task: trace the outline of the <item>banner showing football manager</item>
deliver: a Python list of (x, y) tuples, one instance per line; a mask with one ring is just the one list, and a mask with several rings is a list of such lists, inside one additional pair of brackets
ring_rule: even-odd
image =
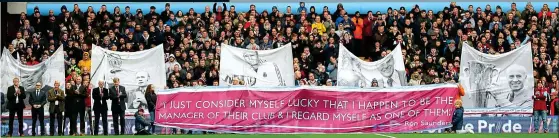
[[(92, 51), (92, 60), (91, 81), (94, 87), (98, 87), (98, 82), (102, 80), (107, 83), (106, 88), (109, 88), (113, 86), (113, 78), (120, 78), (120, 86), (124, 86), (127, 94), (126, 105), (126, 113), (134, 113), (139, 108), (147, 109), (147, 102), (144, 96), (144, 93), (148, 84), (152, 84), (157, 88), (164, 88), (166, 85), (165, 55), (164, 54), (163, 46), (160, 45), (151, 49), (137, 52), (117, 52), (108, 50), (94, 45)], [(109, 99), (107, 105), (109, 109), (107, 110), (111, 111), (111, 103)]]
[[(20, 78), (20, 86), (23, 86), (27, 94), (28, 93), (35, 93), (37, 83), (41, 83), (40, 91), (45, 93), (52, 89), (55, 81), (63, 82), (65, 81), (64, 66), (64, 57), (63, 48), (61, 45), (55, 52), (52, 56), (48, 57), (48, 59), (42, 59), (41, 63), (31, 66), (21, 63), (21, 59), (15, 59), (9, 52), (9, 50), (5, 49), (3, 51), (0, 63), (1, 72), (0, 79), (0, 91), (6, 99), (7, 88), (13, 85), (13, 78)], [(26, 105), (30, 105), (28, 101), (30, 96), (27, 96), (24, 101)], [(48, 109), (48, 104), (45, 104), (43, 109)], [(61, 82), (61, 88), (64, 89), (64, 84)], [(48, 110), (44, 111), (48, 113)]]
[[(401, 46), (399, 45), (391, 52), (378, 61), (372, 62), (367, 62), (362, 60), (353, 54), (340, 43), (338, 62), (338, 73), (337, 78), (338, 82), (338, 86), (365, 87), (385, 87), (406, 86), (407, 82), (404, 63), (402, 55)], [(375, 85), (371, 85), (375, 82)]]
[[(222, 45), (222, 50), (221, 54), (219, 82), (220, 86), (240, 85), (253, 86), (295, 86), (294, 80), (293, 58), (291, 45), (287, 44), (279, 48), (271, 50), (249, 50), (226, 45)], [(240, 82), (240, 84), (233, 84), (234, 80)]]
[(532, 97), (534, 89), (533, 67), (532, 60), (531, 44), (529, 43), (507, 53), (496, 55), (491, 55), (482, 53), (465, 43), (464, 44), (461, 57), (460, 74), (460, 83), (463, 85), (466, 92), (466, 96), (462, 98), (464, 107), (472, 112), (507, 112), (511, 109), (520, 110), (525, 109), (530, 112), (533, 104)]

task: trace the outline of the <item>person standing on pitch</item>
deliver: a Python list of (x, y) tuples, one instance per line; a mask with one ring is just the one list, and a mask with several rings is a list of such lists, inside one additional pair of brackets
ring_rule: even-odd
[(100, 87), (92, 89), (92, 93), (94, 101), (93, 109), (95, 114), (94, 133), (92, 134), (97, 135), (98, 135), (99, 127), (99, 121), (100, 117), (101, 117), (103, 125), (103, 133), (104, 135), (108, 135), (108, 131), (107, 112), (108, 108), (107, 107), (107, 101), (105, 100), (109, 99), (109, 91), (108, 89), (104, 87), (104, 82), (99, 80), (98, 85)]
[(65, 101), (65, 109), (63, 113), (64, 127), (65, 129), (68, 124), (66, 121), (66, 119), (68, 119), (70, 123), (69, 132), (68, 134), (71, 135), (75, 135), (76, 131), (74, 125), (76, 124), (72, 122), (76, 121), (72, 117), (73, 112), (75, 112), (74, 106), (75, 106), (73, 102), (71, 101), (75, 101), (74, 96), (74, 91), (70, 82), (67, 82), (65, 86), (65, 96), (66, 94)]
[(13, 128), (14, 124), (13, 124), (15, 113), (16, 115), (17, 112), (19, 128), (18, 126), (19, 131), (19, 135), (22, 136), (24, 135), (23, 128), (23, 110), (25, 107), (24, 99), (26, 98), (26, 94), (24, 88), (25, 87), (20, 86), (19, 82), (19, 78), (14, 78), (13, 81), (13, 85), (9, 87), (8, 86), (7, 95), (7, 101), (8, 99), (7, 107), (9, 111), (9, 126), (8, 137), (11, 137), (13, 132)]
[(543, 121), (543, 132), (546, 133), (548, 132), (547, 127), (547, 105), (546, 105), (548, 94), (548, 88), (543, 86), (542, 80), (538, 80), (537, 83), (537, 87), (534, 92), (534, 94), (532, 97), (534, 102), (533, 103), (534, 126), (534, 133), (540, 133), (540, 125)]
[(55, 128), (54, 123), (55, 125), (55, 120), (57, 120), (58, 126), (58, 136), (63, 136), (63, 126), (62, 122), (63, 119), (62, 112), (64, 112), (64, 107), (65, 95), (64, 91), (59, 88), (60, 87), (60, 83), (59, 81), (55, 81), (53, 89), (49, 90), (48, 95), (48, 100), (50, 103), (49, 107), (50, 119), (50, 136), (54, 136), (55, 132), (54, 133)]
[[(125, 100), (127, 97), (125, 87), (118, 85), (121, 83), (120, 82), (119, 78), (114, 78), (113, 80), (114, 86), (109, 89), (110, 93), (110, 97), (112, 101), (111, 109), (112, 111), (113, 121), (113, 125), (115, 133), (115, 135), (123, 135), (125, 132), (125, 120), (124, 114), (125, 116), (126, 105)], [(119, 128), (119, 122), (121, 127)]]
[(37, 82), (35, 87), (36, 89), (34, 92), (29, 94), (29, 104), (32, 105), (32, 136), (36, 136), (36, 123), (38, 118), (40, 126), (41, 132), (41, 136), (45, 136), (44, 116), (44, 109), (43, 107), (46, 103), (46, 96), (45, 92), (41, 91), (42, 84), (39, 82)]
[[(91, 94), (92, 92), (93, 86), (90, 82), (89, 80), (84, 80), (84, 82), (83, 84), (86, 90), (86, 97), (84, 101), (85, 101), (85, 112), (87, 119), (87, 124), (93, 125), (92, 120), (93, 122), (92, 118), (93, 114), (92, 115), (92, 110), (91, 106), (92, 106), (91, 100), (92, 100)], [(88, 127), (90, 135), (92, 135), (93, 131), (93, 127)]]
[(85, 123), (86, 125), (85, 116), (85, 99), (87, 96), (85, 85), (83, 84), (81, 76), (76, 78), (76, 83), (71, 89), (73, 90), (74, 94), (74, 96), (73, 94), (74, 99), (72, 103), (74, 105), (74, 109), (75, 109), (72, 115), (73, 120), (71, 121), (74, 123), (73, 127), (76, 133), (77, 133), (77, 125), (76, 120), (77, 122), (77, 117), (79, 114), (80, 126), (80, 135), (83, 136), (85, 135)]
[(152, 134), (155, 134), (155, 127), (153, 124), (155, 120), (155, 108), (157, 101), (157, 96), (155, 93), (153, 84), (151, 84), (147, 86), (145, 93), (145, 98), (147, 102), (149, 114), (150, 114), (151, 125), (150, 129)]
[(558, 92), (555, 91), (551, 93), (550, 100), (550, 108), (549, 113), (550, 111), (550, 116), (553, 116), (550, 124), (552, 124), (549, 126), (553, 128), (550, 130), (557, 130), (559, 133), (559, 129), (556, 128), (559, 127), (557, 124), (558, 119), (557, 117), (559, 114), (559, 101)]

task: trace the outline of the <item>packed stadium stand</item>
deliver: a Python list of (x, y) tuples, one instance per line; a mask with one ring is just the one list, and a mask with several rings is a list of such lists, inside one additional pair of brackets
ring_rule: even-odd
[[(39, 6), (33, 7), (31, 11), (5, 17), (7, 28), (3, 43), (12, 56), (27, 65), (35, 65), (48, 58), (60, 47), (64, 47), (65, 82), (73, 85), (80, 82), (92, 90), (95, 82), (90, 82), (92, 49), (94, 45), (111, 51), (134, 52), (147, 50), (162, 44), (165, 55), (166, 84), (165, 89), (205, 86), (219, 86), (220, 68), (232, 68), (220, 66), (221, 45), (225, 45), (254, 50), (268, 50), (278, 48), (289, 43), (292, 47), (295, 79), (286, 81), (294, 81), (296, 86), (336, 86), (338, 82), (337, 77), (339, 51), (340, 45), (345, 46), (350, 52), (364, 60), (372, 62), (383, 58), (397, 46), (401, 46), (405, 69), (406, 83), (411, 86), (459, 82), (461, 52), (464, 46), (471, 46), (480, 52), (492, 55), (499, 55), (513, 50), (527, 43), (531, 43), (533, 68), (535, 82), (541, 81), (555, 99), (559, 86), (559, 7), (551, 7), (557, 3), (536, 5), (527, 2), (518, 9), (516, 3), (505, 3), (509, 5), (483, 5), (478, 7), (464, 3), (451, 2), (437, 9), (424, 9), (421, 3), (406, 7), (385, 7), (373, 9), (346, 9), (343, 2), (334, 7), (318, 6), (302, 3), (288, 7), (262, 7), (255, 5), (241, 8), (227, 3), (214, 3), (195, 8), (183, 5), (177, 7), (172, 3), (157, 5), (142, 4), (146, 7), (131, 6), (123, 3), (110, 5), (96, 4), (95, 8), (85, 3), (70, 5), (60, 5), (51, 9)], [(556, 115), (559, 110), (551, 110), (550, 115)], [(91, 107), (92, 102), (86, 102), (87, 106)], [(240, 80), (239, 85), (248, 83)], [(546, 106), (550, 109), (551, 99)]]

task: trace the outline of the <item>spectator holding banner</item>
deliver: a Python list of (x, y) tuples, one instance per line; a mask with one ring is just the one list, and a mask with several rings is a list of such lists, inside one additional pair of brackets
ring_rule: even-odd
[(539, 133), (540, 131), (540, 124), (542, 124), (542, 120), (544, 123), (543, 128), (543, 132), (547, 134), (547, 124), (544, 122), (547, 122), (547, 109), (546, 104), (548, 92), (547, 88), (543, 86), (542, 80), (538, 80), (537, 84), (537, 88), (535, 89), (534, 94), (532, 97), (534, 100), (533, 110), (534, 120), (534, 133)]

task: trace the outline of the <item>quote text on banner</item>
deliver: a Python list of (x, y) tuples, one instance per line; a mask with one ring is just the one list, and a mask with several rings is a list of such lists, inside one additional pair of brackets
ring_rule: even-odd
[(429, 86), (377, 89), (301, 88), (276, 88), (272, 89), (256, 88), (221, 88), (177, 89), (159, 92), (155, 121), (157, 125), (183, 128), (230, 132), (253, 133), (337, 133), (360, 132), (368, 133), (385, 132), (406, 132), (449, 127), (454, 110), (454, 97), (458, 90), (456, 85), (439, 85), (437, 86)]

